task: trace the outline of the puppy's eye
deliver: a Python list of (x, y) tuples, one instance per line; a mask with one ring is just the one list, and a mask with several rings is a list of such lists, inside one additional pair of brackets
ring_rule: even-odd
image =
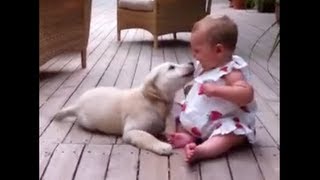
[(176, 66), (170, 65), (168, 69), (168, 70), (172, 70), (176, 68), (174, 67)]

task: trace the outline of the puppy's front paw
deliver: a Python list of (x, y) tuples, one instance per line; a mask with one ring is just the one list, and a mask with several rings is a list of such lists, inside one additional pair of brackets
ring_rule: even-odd
[(171, 155), (172, 153), (172, 146), (170, 144), (162, 142), (158, 142), (160, 143), (155, 144), (153, 148), (154, 152), (155, 152), (161, 155)]

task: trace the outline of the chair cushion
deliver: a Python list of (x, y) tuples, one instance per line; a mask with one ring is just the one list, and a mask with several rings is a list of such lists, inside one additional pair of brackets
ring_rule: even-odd
[(154, 0), (119, 0), (119, 8), (123, 8), (132, 10), (145, 11), (152, 11), (154, 6)]

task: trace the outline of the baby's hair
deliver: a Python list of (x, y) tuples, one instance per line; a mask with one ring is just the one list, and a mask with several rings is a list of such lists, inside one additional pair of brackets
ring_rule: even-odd
[(192, 32), (197, 32), (195, 31), (201, 30), (205, 31), (208, 41), (211, 45), (216, 45), (214, 44), (220, 43), (229, 49), (233, 51), (235, 50), (237, 42), (238, 36), (238, 29), (236, 23), (227, 16), (225, 15), (220, 17), (215, 18), (208, 16), (205, 17), (199, 21), (195, 23), (193, 27)]

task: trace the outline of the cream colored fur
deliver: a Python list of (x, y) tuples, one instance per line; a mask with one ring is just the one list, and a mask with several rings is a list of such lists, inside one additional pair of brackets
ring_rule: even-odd
[(119, 89), (115, 87), (99, 87), (89, 90), (82, 95), (74, 105), (64, 108), (56, 114), (55, 119), (60, 120), (68, 116), (76, 116), (79, 124), (85, 128), (91, 130), (97, 130), (109, 134), (122, 135), (124, 142), (137, 146), (139, 148), (146, 149), (161, 155), (168, 155), (172, 153), (172, 146), (155, 138), (155, 135), (161, 134), (165, 129), (166, 120), (170, 116), (170, 112), (172, 107), (175, 94), (181, 88), (192, 79), (194, 68), (192, 64), (185, 64), (163, 63), (153, 69), (147, 76), (142, 84), (138, 87), (130, 89)]

